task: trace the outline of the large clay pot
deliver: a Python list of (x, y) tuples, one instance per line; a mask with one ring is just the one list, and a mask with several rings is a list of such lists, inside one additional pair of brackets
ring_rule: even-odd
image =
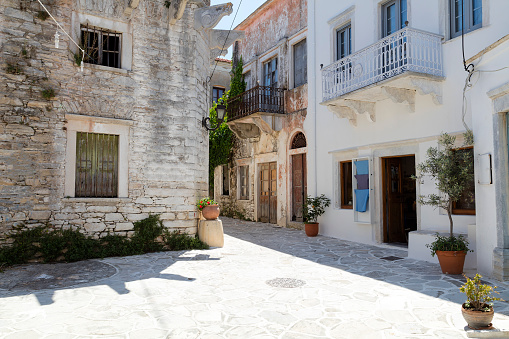
[(306, 235), (310, 237), (314, 237), (318, 235), (319, 229), (319, 223), (305, 223), (305, 231)]
[(217, 219), (220, 213), (219, 207), (216, 203), (215, 205), (210, 205), (206, 206), (202, 209), (202, 213), (203, 217), (207, 220), (213, 220)]
[(436, 251), (437, 256), (443, 273), (448, 274), (458, 275), (463, 273), (463, 269), (465, 260), (465, 257), (467, 253), (466, 251)]
[(463, 303), (462, 308), (462, 314), (465, 320), (470, 328), (475, 329), (490, 328), (492, 320), (494, 316), (494, 311), (492, 307), (490, 307), (490, 311), (486, 312), (482, 311), (476, 311), (465, 309)]

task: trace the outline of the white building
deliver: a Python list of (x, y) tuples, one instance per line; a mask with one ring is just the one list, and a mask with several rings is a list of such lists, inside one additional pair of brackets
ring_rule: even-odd
[[(408, 243), (410, 257), (433, 261), (425, 244), (431, 241), (433, 232), (449, 230), (446, 212), (415, 204), (416, 196), (433, 192), (436, 188), (430, 178), (419, 184), (410, 179), (416, 165), (424, 160), (429, 146), (436, 146), (441, 132), (457, 135), (458, 148), (462, 143), (462, 134), (466, 129), (462, 119), (463, 92), (468, 73), (464, 69), (462, 51), (461, 0), (367, 0), (323, 1), (310, 0), (308, 4), (308, 47), (309, 96), (308, 113), (304, 126), (308, 139), (308, 192), (312, 195), (325, 193), (334, 202), (320, 221), (321, 234), (369, 244), (380, 243)], [(501, 0), (464, 0), (464, 46), (467, 65), (472, 63), (475, 69), (465, 95), (465, 122), (475, 135), (475, 205), (465, 200), (457, 205), (454, 214), (455, 232), (468, 235), (473, 253), (468, 253), (466, 267), (502, 279), (509, 278), (508, 179), (507, 113), (509, 109), (509, 69), (501, 69), (509, 66), (509, 22), (505, 15), (509, 10), (509, 2)], [(352, 173), (362, 175), (362, 164), (368, 164), (367, 175), (355, 178)], [(365, 207), (361, 200), (363, 194), (369, 196)]]

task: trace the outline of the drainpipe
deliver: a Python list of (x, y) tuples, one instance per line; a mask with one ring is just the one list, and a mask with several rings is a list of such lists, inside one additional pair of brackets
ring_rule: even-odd
[(311, 48), (312, 52), (312, 58), (310, 61), (312, 73), (311, 79), (315, 83), (307, 90), (312, 93), (308, 93), (308, 97), (313, 101), (312, 105), (314, 112), (313, 122), (314, 144), (313, 150), (314, 154), (314, 196), (318, 196), (317, 179), (317, 80), (316, 67), (317, 63), (316, 58), (316, 16), (316, 0), (309, 0), (312, 2), (312, 6), (310, 6), (309, 21), (309, 27), (311, 27), (313, 31), (313, 35)]

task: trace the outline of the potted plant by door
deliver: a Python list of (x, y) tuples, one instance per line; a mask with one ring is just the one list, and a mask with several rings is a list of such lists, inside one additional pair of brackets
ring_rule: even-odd
[[(430, 147), (427, 151), (427, 159), (423, 162), (417, 165), (419, 176), (413, 178), (419, 180), (428, 174), (434, 181), (440, 194), (419, 195), (418, 202), (423, 205), (429, 205), (446, 210), (449, 218), (449, 236), (440, 236), (437, 232), (435, 241), (430, 244), (426, 245), (431, 251), (432, 256), (437, 255), (443, 274), (462, 274), (466, 254), (468, 250), (468, 241), (462, 236), (454, 236), (453, 231), (453, 223), (452, 214), (453, 204), (459, 200), (463, 195), (468, 184), (473, 178), (473, 160), (471, 152), (459, 152), (454, 149), (455, 137), (447, 134), (443, 133), (439, 139), (439, 147)], [(464, 136), (465, 140), (464, 146), (468, 146), (473, 144), (473, 136), (471, 131), (467, 131)]]
[(217, 219), (220, 213), (220, 210), (218, 204), (213, 200), (208, 197), (201, 199), (197, 202), (196, 207), (202, 212), (202, 216), (207, 220), (213, 220)]
[(324, 194), (313, 198), (310, 196), (306, 197), (303, 206), (303, 217), (305, 225), (305, 231), (307, 236), (312, 237), (317, 236), (319, 229), (319, 223), (317, 222), (317, 218), (325, 213), (325, 208), (330, 206), (330, 200)]
[(482, 275), (476, 274), (474, 278), (470, 279), (466, 276), (466, 283), (460, 287), (460, 291), (466, 294), (467, 299), (465, 303), (462, 304), (462, 314), (469, 327), (474, 330), (483, 329), (487, 329), (491, 327), (491, 322), (494, 315), (494, 311), (492, 301), (501, 300), (501, 298), (495, 297), (494, 298), (493, 293), (500, 294), (494, 290), (498, 287), (485, 284), (481, 284)]

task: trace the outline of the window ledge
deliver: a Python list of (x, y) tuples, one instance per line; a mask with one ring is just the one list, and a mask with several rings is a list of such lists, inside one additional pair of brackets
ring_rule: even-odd
[[(483, 26), (473, 30), (467, 31), (463, 34), (466, 36), (470, 35), (471, 33), (478, 32), (485, 29), (490, 27), (491, 25), (487, 24), (489, 25), (483, 25)], [(458, 39), (461, 39), (461, 34), (455, 37), (450, 37), (447, 39), (443, 39), (442, 44), (443, 45), (447, 44), (450, 42), (452, 42)]]
[(84, 63), (84, 67), (87, 68), (87, 67), (93, 69), (103, 71), (107, 71), (120, 74), (124, 74), (127, 75), (129, 71), (125, 69), (119, 68), (110, 67), (101, 65), (86, 63)]
[(115, 203), (126, 202), (130, 202), (133, 200), (130, 198), (80, 198), (70, 197), (66, 197), (62, 200), (65, 202), (82, 203)]

